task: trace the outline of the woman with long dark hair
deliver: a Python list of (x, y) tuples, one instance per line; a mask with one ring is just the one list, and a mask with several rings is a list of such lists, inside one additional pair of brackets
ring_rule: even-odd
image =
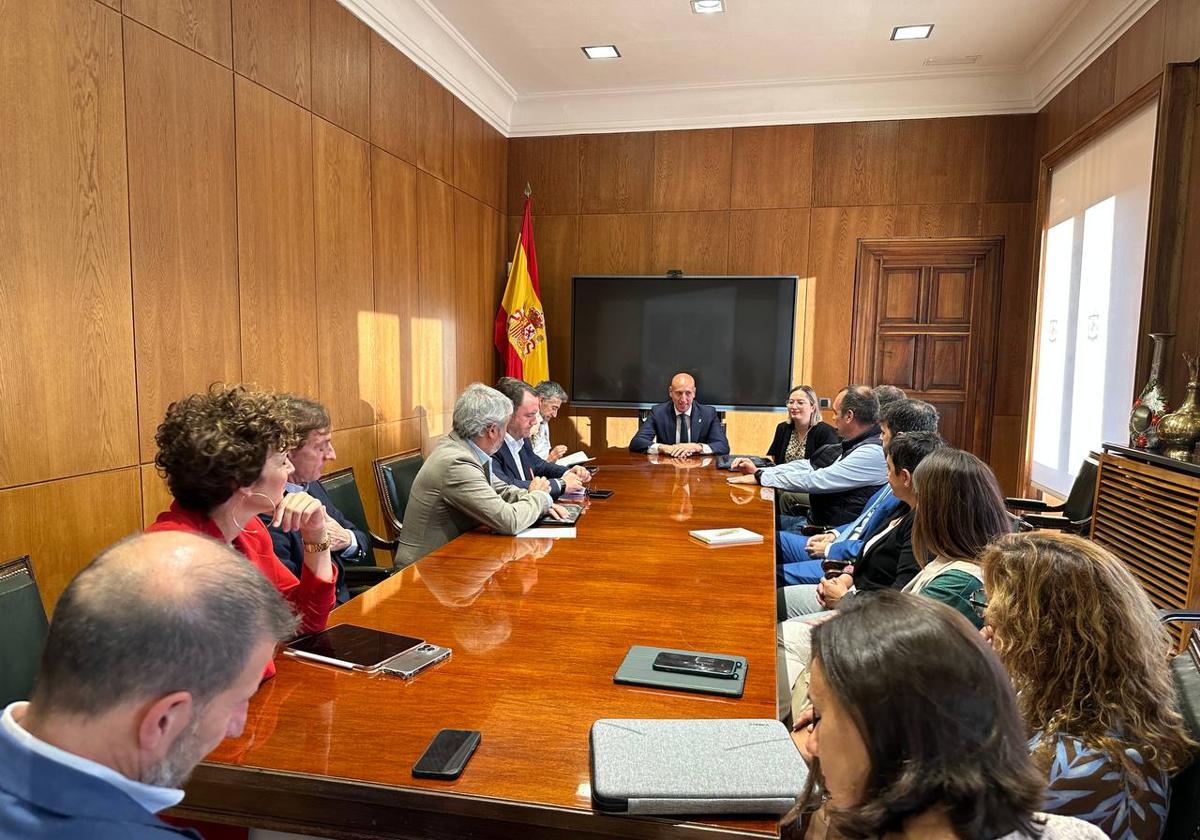
[(931, 600), (882, 589), (851, 599), (834, 617), (813, 629), (812, 705), (797, 742), (813, 766), (803, 808), (822, 802), (830, 832), (845, 838), (908, 838), (924, 840), (1026, 840), (1091, 840), (1105, 837), (1098, 829), (1072, 818), (1038, 814), (1044, 783), (1030, 757), (1023, 724), (1007, 674), (979, 634), (953, 609)]

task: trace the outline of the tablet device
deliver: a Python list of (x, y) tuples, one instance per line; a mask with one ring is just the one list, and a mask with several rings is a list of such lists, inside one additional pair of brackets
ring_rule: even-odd
[(350, 624), (343, 624), (298, 639), (287, 645), (283, 652), (294, 656), (350, 669), (371, 671), (376, 669), (392, 658), (422, 644), (424, 640)]

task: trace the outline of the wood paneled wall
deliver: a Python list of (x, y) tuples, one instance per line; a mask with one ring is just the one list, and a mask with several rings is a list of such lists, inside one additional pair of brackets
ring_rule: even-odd
[(492, 377), (491, 324), (502, 286), (507, 140), (334, 0), (130, 0), (106, 4), (93, 0), (0, 4), (0, 99), (1, 104), (0, 304), (10, 316), (0, 334), (0, 558), (30, 553), (48, 605), (96, 550), (150, 521), (169, 499), (152, 466), (155, 429), (168, 403), (215, 381), (245, 381), (316, 396), (331, 410), (340, 465), (353, 464), (372, 516), (379, 510), (369, 463), (379, 455), (423, 445), (447, 427), (446, 412), (462, 384)]
[[(551, 376), (569, 386), (570, 279), (575, 273), (662, 273), (675, 267), (691, 273), (786, 273), (801, 276), (808, 294), (807, 321), (797, 324), (797, 338), (808, 350), (803, 368), (820, 395), (830, 397), (848, 378), (857, 240), (864, 237), (1005, 236), (1002, 335), (1024, 334), (1029, 317), (1026, 295), (1030, 275), (1035, 117), (1028, 115), (526, 138), (509, 141), (508, 244), (513, 244), (526, 181), (532, 185), (541, 286), (548, 315)], [(992, 420), (993, 463), (1005, 487), (1015, 487), (1020, 425), (1025, 403), (1021, 389), (1028, 356), (1024, 343), (1001, 341), (996, 372), (996, 412)], [(593, 446), (626, 445), (631, 424), (627, 412), (571, 410), (555, 432), (567, 442)], [(736, 413), (729, 420), (730, 443), (739, 451), (764, 452), (780, 415)]]

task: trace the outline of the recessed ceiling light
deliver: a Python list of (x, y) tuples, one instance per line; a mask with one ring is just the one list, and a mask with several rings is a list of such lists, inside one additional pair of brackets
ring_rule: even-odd
[(620, 53), (614, 45), (599, 45), (595, 46), (585, 46), (581, 48), (589, 59), (614, 59), (620, 57)]
[(891, 37), (891, 41), (906, 40), (925, 39), (930, 37), (934, 24), (924, 24), (922, 25), (910, 25), (898, 26), (894, 28)]
[(694, 14), (713, 14), (725, 11), (724, 4), (724, 0), (691, 0), (690, 4)]

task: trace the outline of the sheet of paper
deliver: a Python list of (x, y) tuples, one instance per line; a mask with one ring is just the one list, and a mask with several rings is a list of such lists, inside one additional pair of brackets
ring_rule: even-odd
[(552, 526), (550, 527), (537, 527), (531, 528), (517, 534), (517, 538), (576, 538), (576, 527), (562, 527)]
[(589, 462), (594, 459), (588, 456), (582, 450), (577, 452), (569, 454), (558, 459), (557, 464), (568, 467)]

